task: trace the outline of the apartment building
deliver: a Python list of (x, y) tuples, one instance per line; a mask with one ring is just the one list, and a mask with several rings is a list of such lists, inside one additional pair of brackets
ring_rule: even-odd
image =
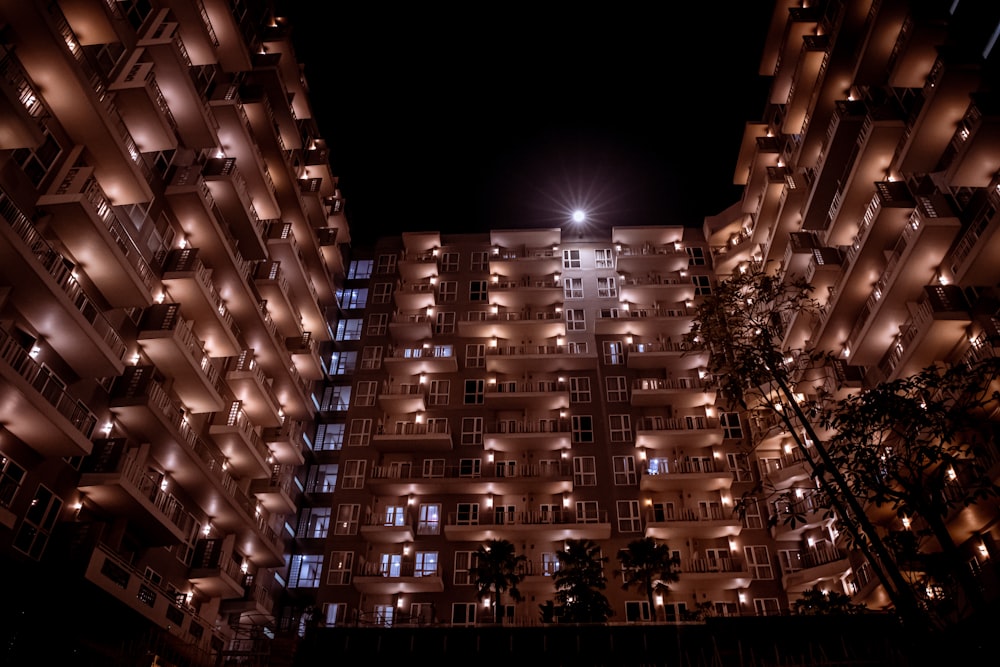
[[(776, 1), (760, 71), (772, 81), (762, 120), (747, 123), (734, 179), (745, 188), (743, 198), (696, 229), (685, 226), (516, 229), (467, 234), (404, 233), (352, 258), (339, 302), (343, 311), (334, 336), (330, 381), (322, 396), (289, 580), (292, 594), (316, 601), (325, 625), (471, 624), (492, 621), (490, 607), (477, 601), (469, 572), (475, 550), (488, 539), (508, 539), (525, 558), (524, 601), (502, 600), (503, 619), (522, 626), (540, 623), (539, 605), (554, 597), (551, 575), (567, 538), (593, 538), (610, 558), (608, 595), (618, 622), (779, 614), (811, 587), (844, 593), (876, 610), (890, 601), (809, 478), (807, 463), (773, 414), (730, 411), (705, 374), (707, 358), (680, 345), (700, 298), (748, 262), (763, 263), (774, 275), (803, 277), (815, 286), (822, 312), (786, 321), (784, 346), (834, 352), (837, 360), (795, 387), (803, 395), (840, 397), (936, 363), (950, 364), (996, 352), (1000, 165), (995, 98), (998, 8), (977, 2)], [(618, 549), (644, 535), (665, 542), (680, 558), (680, 580), (650, 609), (642, 592), (622, 590), (612, 571)], [(988, 597), (997, 598), (995, 503), (984, 502), (948, 518), (955, 537)], [(762, 501), (741, 517), (733, 513), (734, 501), (759, 482), (774, 490), (799, 489), (787, 505)], [(780, 519), (791, 511), (806, 520), (788, 524)]]
[(191, 0), (44, 2), (13, 0), (0, 3), (0, 253), (0, 392), (0, 554), (14, 588), (4, 606), (5, 656), (15, 662), (62, 651), (82, 664), (218, 664), (219, 656), (239, 656), (242, 665), (269, 651), (258, 641), (273, 636), (286, 569), (286, 546), (300, 497), (295, 475), (314, 430), (313, 385), (327, 374), (318, 346), (331, 338), (337, 279), (343, 274), (342, 245), (351, 242), (342, 200), (286, 25), (263, 1)]

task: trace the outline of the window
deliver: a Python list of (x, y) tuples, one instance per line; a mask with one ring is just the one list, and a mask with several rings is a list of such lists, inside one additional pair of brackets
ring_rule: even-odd
[(606, 393), (608, 402), (628, 402), (629, 399), (628, 394), (627, 381), (625, 376), (610, 376), (606, 378)]
[(687, 247), (686, 251), (689, 257), (689, 266), (701, 266), (705, 265), (705, 260), (704, 249), (700, 247)]
[(595, 457), (573, 457), (573, 464), (574, 486), (596, 486), (597, 482)]
[(584, 309), (566, 309), (565, 313), (565, 317), (567, 325), (567, 331), (584, 331), (586, 328)]
[(597, 277), (598, 295), (599, 298), (616, 298), (617, 294), (616, 281), (614, 277)]
[(749, 498), (745, 500), (743, 507), (743, 524), (746, 529), (758, 529), (763, 528), (763, 524), (758, 501), (755, 499)]
[(559, 570), (560, 563), (556, 553), (552, 552), (542, 552), (542, 572), (544, 576), (550, 576)]
[(469, 300), (472, 302), (484, 302), (488, 300), (487, 291), (487, 281), (483, 280), (474, 280), (470, 282), (470, 287)]
[(751, 467), (747, 455), (743, 453), (727, 453), (727, 462), (729, 471), (733, 473), (734, 480), (738, 482), (747, 482), (752, 481)]
[(481, 445), (483, 442), (483, 417), (462, 417), (461, 445)]
[(325, 538), (328, 534), (332, 513), (332, 508), (328, 507), (314, 507), (303, 509), (300, 517), (299, 526), (297, 533), (297, 537), (306, 538)]
[(347, 279), (368, 279), (372, 275), (373, 261), (371, 260), (355, 260), (350, 263), (347, 274)]
[(351, 387), (348, 385), (337, 385), (326, 387), (324, 390), (321, 402), (320, 411), (346, 411), (349, 405), (351, 396)]
[(388, 627), (392, 627), (394, 619), (395, 607), (389, 604), (375, 604), (373, 608), (374, 618), (374, 624), (377, 626)]
[(357, 386), (357, 390), (355, 394), (354, 402), (355, 406), (367, 407), (374, 406), (375, 402), (378, 384), (377, 381), (360, 381)]
[(577, 519), (577, 523), (598, 523), (600, 518), (597, 501), (579, 501), (575, 503)]
[(443, 477), (445, 469), (445, 459), (423, 459), (422, 472), (423, 477)]
[(623, 351), (623, 346), (621, 341), (603, 341), (603, 356), (605, 365), (621, 365), (625, 363)]
[[(757, 460), (761, 476), (765, 477), (771, 473), (775, 472), (781, 469), (781, 459), (777, 456), (768, 456), (764, 454), (759, 454)], [(776, 452), (767, 452), (770, 454), (774, 454)]]
[(452, 603), (452, 610), (451, 624), (454, 626), (470, 626), (475, 624), (476, 616), (476, 603)]
[(28, 177), (35, 186), (39, 185), (53, 166), (62, 151), (60, 145), (50, 134), (48, 129), (43, 127), (44, 140), (40, 145), (34, 148), (21, 148), (14, 150), (12, 155), (15, 162)]
[(564, 293), (564, 299), (580, 299), (584, 298), (584, 293), (582, 281), (582, 278), (566, 278), (563, 283)]
[(40, 559), (45, 549), (53, 527), (63, 506), (63, 501), (44, 485), (39, 485), (12, 543), (14, 548), (26, 554), (36, 560)]
[(754, 598), (754, 607), (756, 615), (761, 616), (775, 616), (780, 615), (780, 610), (777, 598)]
[(342, 486), (343, 489), (358, 489), (363, 488), (367, 462), (366, 460), (348, 460), (344, 462), (345, 468), (345, 474)]
[(414, 577), (436, 576), (438, 572), (438, 552), (434, 551), (418, 551), (415, 555)]
[(291, 561), (289, 581), (289, 588), (317, 588), (320, 582), (323, 565), (323, 555), (293, 555)]
[(692, 282), (695, 287), (695, 296), (701, 296), (710, 295), (712, 292), (710, 280), (709, 276), (705, 275), (694, 275), (692, 278)]
[(566, 345), (566, 349), (567, 353), (572, 354), (586, 354), (588, 349), (587, 342), (583, 341), (579, 342), (573, 341), (569, 341)]
[(485, 381), (481, 379), (466, 379), (464, 385), (464, 404), (469, 405), (479, 405), (484, 403), (485, 387)]
[(371, 302), (374, 304), (385, 304), (390, 303), (392, 291), (392, 283), (376, 283), (373, 287), (371, 298)]
[(394, 273), (396, 269), (397, 259), (397, 255), (380, 255), (377, 260), (376, 269), (376, 274), (387, 274)]
[(613, 460), (614, 484), (621, 486), (635, 486), (637, 479), (637, 475), (634, 456), (615, 456)]
[(713, 604), (715, 615), (719, 617), (734, 617), (739, 616), (738, 604), (734, 602), (715, 601)]
[(586, 377), (570, 377), (570, 402), (575, 403), (589, 403), (591, 399), (590, 378)]
[(306, 487), (307, 492), (312, 493), (330, 493), (334, 491), (337, 483), (339, 464), (321, 464), (310, 467), (310, 479)]
[(337, 508), (337, 516), (334, 531), (334, 535), (353, 535), (357, 534), (359, 518), (360, 518), (360, 504), (340, 504)]
[(738, 413), (724, 412), (720, 416), (720, 422), (723, 428), (725, 438), (734, 438), (741, 439), (743, 434)]
[(382, 336), (387, 334), (388, 313), (374, 313), (369, 315), (368, 320), (368, 324), (366, 332), (368, 336)]
[(316, 424), (316, 437), (313, 443), (313, 451), (318, 452), (339, 452), (344, 445), (344, 424)]
[(347, 620), (347, 607), (346, 603), (323, 603), (325, 627), (334, 627), (344, 625)]
[(467, 368), (485, 367), (485, 344), (466, 344), (466, 356), (465, 363)]
[(664, 614), (666, 622), (675, 622), (685, 620), (685, 616), (687, 612), (687, 607), (686, 603), (680, 603), (666, 602), (663, 604), (664, 610)]
[(0, 507), (9, 507), (12, 501), (20, 487), (26, 475), (26, 470), (19, 465), (7, 456), (0, 455)]
[(456, 525), (478, 525), (478, 503), (457, 503)]
[(773, 573), (771, 563), (769, 557), (767, 546), (745, 546), (744, 550), (749, 571), (753, 579), (773, 579)]
[(599, 269), (613, 269), (614, 267), (612, 252), (610, 248), (606, 248), (602, 249), (595, 249), (594, 253), (595, 261), (595, 267)]
[(459, 269), (459, 254), (454, 252), (447, 252), (442, 254), (441, 261), (441, 272), (457, 272)]
[(455, 333), (456, 319), (456, 312), (438, 312), (435, 317), (434, 332), (436, 334), (451, 334)]
[(655, 522), (675, 521), (675, 507), (673, 502), (659, 502), (653, 504), (652, 520)]
[(459, 477), (473, 477), (478, 478), (481, 473), (481, 459), (475, 458), (464, 458), (460, 460), (459, 471)]
[(349, 318), (338, 321), (335, 339), (339, 341), (359, 340), (361, 337), (363, 322), (362, 318)]
[(379, 369), (381, 366), (382, 353), (383, 349), (382, 346), (367, 346), (363, 348), (362, 357), (361, 368), (370, 370), (375, 369)]
[(450, 384), (450, 380), (433, 380), (429, 382), (428, 405), (448, 405), (449, 400)]
[(353, 565), (353, 552), (349, 551), (331, 551), (327, 583), (329, 585), (349, 585), (351, 582), (351, 572)]
[(471, 254), (471, 271), (475, 272), (480, 271), (488, 271), (488, 266), (489, 256), (487, 251), (473, 251)]
[(617, 501), (618, 523), (618, 530), (623, 533), (634, 532), (638, 532), (642, 529), (639, 511), (639, 502), (636, 500), (626, 500), (624, 501)]
[(796, 572), (803, 569), (803, 563), (801, 551), (797, 549), (782, 549), (777, 552), (778, 559), (782, 572), (786, 574)]
[(370, 441), (370, 434), (372, 425), (372, 421), (369, 417), (365, 419), (351, 419), (350, 430), (348, 436), (348, 446), (368, 446)]
[(563, 264), (563, 268), (569, 269), (574, 268), (581, 268), (581, 252), (578, 250), (562, 250)]
[(625, 603), (626, 613), (626, 622), (642, 622), (651, 620), (650, 609), (647, 601), (628, 601)]
[(438, 296), (439, 303), (454, 302), (457, 300), (457, 281), (442, 281), (439, 285)]
[(383, 513), (382, 525), (386, 527), (400, 527), (406, 525), (406, 508), (402, 505), (388, 505), (383, 508)]
[(474, 584), (469, 571), (475, 564), (477, 559), (475, 551), (456, 551), (454, 559), (453, 581), (454, 585), (470, 585)]
[(354, 372), (356, 366), (357, 352), (351, 351), (344, 351), (342, 352), (333, 352), (331, 360), (331, 375), (346, 375)]
[(440, 504), (426, 504), (422, 503), (419, 508), (417, 535), (436, 535), (440, 533), (441, 523), (441, 508)]
[(631, 441), (632, 437), (631, 420), (630, 415), (626, 414), (618, 414), (614, 415), (609, 415), (609, 429), (611, 442), (626, 442)]
[(573, 415), (571, 419), (571, 428), (572, 442), (576, 444), (589, 443), (594, 442), (593, 425), (592, 416), (588, 415)]
[(362, 309), (367, 306), (368, 296), (368, 288), (348, 288), (340, 290), (339, 301), (342, 309)]

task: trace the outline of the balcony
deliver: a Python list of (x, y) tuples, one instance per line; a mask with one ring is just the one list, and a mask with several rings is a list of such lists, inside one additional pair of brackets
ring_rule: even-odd
[(622, 300), (634, 303), (652, 303), (656, 302), (671, 303), (684, 303), (693, 299), (695, 295), (695, 287), (690, 278), (681, 277), (679, 272), (673, 273), (651, 272), (643, 274), (628, 274), (621, 277), (619, 284), (619, 293)]
[(312, 333), (307, 331), (299, 336), (286, 338), (286, 347), (299, 374), (304, 380), (313, 381), (323, 379), (326, 375), (324, 366), (319, 353), (319, 342), (312, 337)]
[(154, 63), (149, 60), (143, 49), (137, 48), (130, 52), (117, 70), (117, 76), (108, 83), (108, 90), (113, 91), (115, 104), (125, 125), (133, 136), (138, 138), (141, 150), (148, 153), (176, 150), (178, 146), (177, 133), (178, 126), (160, 88)]
[(410, 312), (420, 310), (425, 310), (434, 306), (436, 290), (435, 279), (432, 278), (425, 282), (404, 282), (397, 285), (393, 293), (393, 297), (396, 308), (401, 311)]
[(693, 318), (693, 309), (689, 309), (681, 304), (673, 308), (647, 307), (624, 303), (620, 307), (604, 308), (597, 311), (597, 318), (595, 322), (595, 333), (599, 335), (632, 335), (655, 339), (658, 335), (681, 339), (690, 329)]
[(182, 314), (188, 317), (198, 338), (203, 341), (206, 352), (213, 358), (235, 356), (240, 352), (239, 333), (232, 316), (215, 287), (211, 270), (200, 261), (197, 248), (171, 249), (164, 262), (162, 281), (172, 302), (181, 304)]
[[(310, 263), (305, 254), (303, 247), (318, 254), (317, 246), (309, 247), (312, 242), (311, 234), (307, 237), (303, 231), (298, 238), (293, 231), (291, 223), (270, 220), (267, 235), (267, 245), (270, 259), (280, 262), (292, 296), (300, 314), (302, 328), (313, 333), (318, 340), (328, 340), (332, 337), (325, 333), (330, 330), (321, 302), (332, 303), (334, 288), (327, 282), (326, 297), (321, 299), (313, 282), (313, 273), (310, 269)], [(319, 261), (318, 256), (314, 263)]]
[(705, 491), (717, 491), (729, 489), (734, 481), (732, 471), (717, 469), (713, 461), (706, 457), (697, 459), (685, 458), (675, 461), (663, 459), (656, 459), (659, 463), (655, 466), (650, 463), (643, 472), (640, 479), (640, 490), (655, 492), (700, 490)]
[(851, 568), (847, 552), (832, 546), (816, 547), (794, 553), (799, 557), (793, 568), (787, 571), (782, 575), (782, 586), (791, 593), (805, 591), (825, 581), (840, 580)]
[(84, 456), (92, 451), (91, 438), (97, 424), (97, 416), (82, 402), (65, 391), (67, 384), (50, 369), (36, 361), (28, 350), (23, 349), (6, 330), (0, 329), (0, 419), (6, 429), (44, 457)]
[(460, 466), (448, 466), (426, 475), (419, 471), (397, 466), (374, 466), (371, 475), (366, 481), (366, 486), (379, 495), (394, 496), (437, 494), (489, 494), (498, 495), (528, 493), (541, 494), (567, 493), (572, 491), (572, 470), (568, 462), (554, 461), (526, 464), (515, 461), (498, 461), (483, 464), (482, 469), (473, 469)]
[(425, 343), (424, 345), (396, 349), (383, 359), (383, 365), (390, 374), (395, 376), (412, 375), (418, 375), (426, 373), (453, 373), (458, 371), (458, 362), (451, 345), (441, 345)]
[(304, 451), (310, 447), (304, 428), (303, 421), (286, 420), (278, 427), (269, 427), (262, 429), (261, 436), (273, 453), (275, 461), (283, 464), (300, 465), (304, 463)]
[(293, 300), (288, 282), (281, 268), (281, 262), (275, 261), (267, 261), (259, 263), (253, 273), (255, 286), (266, 304), (267, 312), (275, 324), (278, 333), (283, 336), (290, 337), (301, 336), (303, 332), (301, 314)]
[(399, 562), (385, 565), (375, 562), (362, 564), (361, 572), (353, 577), (352, 583), (359, 592), (369, 595), (391, 595), (409, 593), (440, 593), (445, 589), (440, 571), (416, 571), (414, 562)]
[(572, 435), (569, 420), (544, 418), (536, 420), (500, 420), (487, 426), (487, 430), (484, 436), (484, 445), (486, 449), (507, 452), (549, 451), (566, 450), (570, 448)]
[(424, 312), (415, 313), (405, 312), (395, 312), (389, 324), (389, 331), (393, 341), (400, 343), (411, 343), (429, 339), (433, 335), (432, 326), (434, 322), (433, 318)]
[(125, 439), (98, 440), (94, 454), (85, 461), (78, 487), (87, 500), (115, 516), (129, 519), (132, 525), (153, 545), (165, 545), (183, 542), (192, 534), (196, 519), (175, 496), (167, 491), (167, 481), (163, 474), (149, 468), (142, 463), (146, 448), (126, 449)]
[(438, 276), (437, 249), (425, 252), (405, 252), (398, 262), (397, 267), (402, 279), (409, 283), (421, 283)]
[(774, 504), (774, 517), (773, 536), (775, 540), (795, 540), (802, 539), (805, 533), (810, 530), (822, 527), (827, 527), (833, 524), (836, 518), (825, 495), (819, 492), (808, 492), (803, 497), (790, 501), (781, 500)]
[(490, 409), (511, 409), (522, 408), (534, 410), (550, 410), (565, 409), (569, 407), (569, 391), (567, 382), (555, 380), (528, 380), (524, 381), (504, 380), (496, 381), (492, 379), (486, 384), (485, 405)]
[(486, 367), (489, 372), (521, 374), (529, 371), (540, 372), (552, 372), (593, 369), (597, 364), (597, 353), (589, 353), (571, 345), (507, 345), (499, 344), (487, 347)]
[(80, 376), (103, 377), (118, 375), (124, 367), (126, 345), (116, 328), (105, 316), (101, 307), (90, 298), (73, 275), (72, 263), (59, 253), (39, 232), (31, 221), (14, 206), (4, 193), (0, 191), (0, 278), (3, 284), (11, 287), (7, 298), (66, 363)]
[(254, 423), (266, 427), (280, 426), (282, 422), (282, 414), (280, 404), (274, 393), (271, 380), (266, 376), (254, 358), (253, 350), (244, 350), (239, 356), (228, 359), (225, 368), (225, 379), (234, 394), (243, 404), (243, 409)]
[(556, 246), (533, 246), (520, 244), (513, 246), (505, 246), (494, 245), (489, 261), (489, 270), (491, 274), (506, 275), (515, 275), (523, 273), (530, 275), (550, 275), (559, 271), (562, 267), (561, 256)]
[(700, 558), (682, 559), (678, 581), (671, 584), (671, 590), (685, 593), (708, 589), (721, 589), (728, 590), (743, 589), (750, 585), (751, 577), (745, 561), (737, 558), (722, 558), (716, 559)]
[(468, 337), (519, 339), (549, 339), (565, 335), (565, 319), (559, 309), (545, 309), (532, 311), (529, 307), (518, 311), (473, 311), (466, 313), (463, 320), (458, 323), (458, 331), (461, 336)]
[(453, 443), (449, 425), (446, 420), (442, 422), (431, 422), (427, 423), (396, 421), (390, 432), (377, 433), (372, 436), (372, 445), (377, 451), (384, 452), (413, 451), (445, 451), (453, 449)]
[(394, 514), (384, 515), (375, 510), (360, 528), (361, 537), (371, 544), (396, 544), (414, 541), (413, 519), (408, 512), (401, 516)]
[(678, 369), (693, 369), (706, 367), (708, 363), (708, 352), (701, 350), (690, 350), (684, 343), (668, 341), (628, 343), (627, 366), (633, 369), (660, 369), (665, 368)]
[(641, 417), (635, 422), (637, 446), (655, 449), (682, 448), (698, 448), (709, 447), (720, 444), (724, 437), (724, 431), (718, 419), (704, 416), (684, 416), (675, 418), (653, 417)]
[(394, 414), (402, 414), (426, 411), (426, 389), (424, 384), (418, 383), (397, 383), (388, 386), (384, 386), (382, 391), (378, 394), (378, 403), (380, 408), (387, 413)]
[(268, 586), (258, 582), (256, 575), (244, 574), (242, 578), (243, 592), (242, 597), (223, 599), (220, 604), (220, 614), (248, 614), (256, 619), (265, 618), (271, 618), (273, 613), (274, 601)]
[(242, 408), (239, 401), (233, 401), (228, 409), (215, 414), (209, 426), (209, 433), (228, 463), (238, 476), (253, 478), (271, 474), (271, 452), (258, 434), (255, 425)]
[(681, 508), (676, 515), (655, 511), (646, 512), (646, 523), (645, 536), (661, 540), (702, 539), (713, 539), (738, 536), (742, 530), (742, 520), (732, 511), (724, 511), (720, 508), (715, 508), (706, 516), (693, 509)]
[(670, 379), (650, 378), (640, 378), (633, 380), (631, 396), (631, 405), (639, 407), (644, 406), (657, 406), (670, 405), (676, 408), (690, 408), (715, 404), (716, 392), (711, 383), (696, 375)]
[(237, 563), (230, 555), (233, 541), (231, 537), (223, 539), (198, 539), (188, 578), (198, 591), (213, 597), (230, 598), (241, 597), (244, 593), (242, 582), (243, 576)]
[(524, 308), (550, 309), (557, 304), (561, 304), (564, 298), (562, 285), (557, 277), (541, 277), (537, 278), (525, 277), (519, 280), (513, 280), (502, 278), (494, 274), (492, 280), (489, 284), (489, 293), (490, 301), (500, 307), (507, 309), (520, 310)]
[(606, 511), (597, 510), (580, 513), (571, 510), (533, 511), (497, 512), (487, 511), (481, 516), (450, 513), (444, 530), (448, 541), (463, 541), (480, 542), (492, 539), (507, 539), (513, 541), (524, 539), (536, 539), (556, 542), (569, 539), (590, 539), (597, 540), (610, 538), (611, 528)]
[(632, 245), (616, 243), (616, 270), (623, 273), (638, 274), (659, 271), (671, 273), (686, 269), (691, 261), (686, 249), (678, 242), (660, 243), (646, 242), (639, 244)]
[(9, 52), (4, 58), (0, 59), (0, 138), (0, 150), (7, 150), (39, 146), (45, 141), (41, 119), (48, 113), (42, 102), (42, 98), (24, 71), (16, 57)]
[(170, 375), (175, 389), (182, 398), (185, 405), (192, 413), (216, 412), (224, 408), (223, 391), (217, 368), (188, 324), (180, 315), (180, 304), (158, 304), (145, 310), (138, 328), (137, 342), (145, 354), (161, 371)]
[[(780, 456), (781, 467), (776, 470), (770, 470), (767, 474), (767, 481), (777, 490), (783, 490), (805, 481), (811, 477), (811, 467), (801, 450), (796, 446)], [(811, 452), (812, 459), (817, 460), (818, 456), (815, 452)]]
[(270, 476), (263, 479), (253, 479), (250, 484), (249, 492), (268, 512), (274, 515), (285, 515), (294, 514), (297, 510), (294, 472), (292, 467), (274, 463)]
[(47, 223), (96, 287), (113, 307), (144, 307), (150, 305), (159, 289), (154, 271), (133, 241), (132, 222), (123, 224), (111, 202), (94, 176), (94, 167), (78, 166), (82, 147), (75, 147), (63, 173), (53, 181), (53, 187), (38, 200), (38, 206), (51, 214)]

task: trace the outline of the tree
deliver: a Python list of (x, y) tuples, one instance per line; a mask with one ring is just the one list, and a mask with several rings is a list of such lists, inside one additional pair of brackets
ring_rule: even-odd
[(503, 622), (496, 614), (499, 598), (505, 593), (509, 593), (512, 599), (518, 602), (523, 599), (517, 586), (525, 577), (520, 571), (520, 566), (526, 559), (524, 555), (515, 553), (515, 546), (506, 539), (493, 539), (478, 548), (475, 554), (475, 565), (468, 569), (476, 587), (476, 597), (480, 601), (489, 596), (491, 611), (496, 622)]
[(792, 603), (791, 613), (797, 615), (820, 615), (853, 614), (864, 613), (868, 611), (865, 605), (852, 603), (850, 597), (842, 592), (834, 591), (822, 591), (817, 586), (803, 592), (800, 598)]
[[(698, 306), (691, 328), (684, 341), (690, 350), (709, 352), (708, 368), (722, 398), (734, 407), (765, 412), (784, 428), (794, 442), (830, 507), (839, 517), (853, 543), (865, 556), (900, 616), (915, 632), (927, 628), (929, 620), (859, 499), (853, 496), (841, 469), (836, 465), (814, 427), (817, 406), (810, 404), (793, 388), (801, 381), (822, 372), (833, 360), (831, 353), (806, 348), (801, 325), (820, 313), (820, 303), (812, 296), (813, 286), (799, 276), (769, 273), (761, 263), (743, 264), (734, 275), (719, 282)], [(743, 509), (762, 492), (758, 487), (737, 506)], [(794, 523), (798, 518), (791, 513), (785, 518)]]
[(624, 576), (623, 590), (634, 587), (641, 593), (646, 594), (650, 609), (655, 618), (654, 592), (669, 592), (668, 584), (678, 582), (679, 558), (675, 555), (671, 555), (669, 547), (665, 544), (656, 542), (652, 537), (644, 537), (631, 542), (617, 554), (621, 567), (616, 573)]
[(601, 555), (600, 545), (591, 540), (569, 539), (564, 550), (556, 553), (560, 566), (553, 576), (556, 592), (556, 598), (560, 605), (555, 611), (555, 615), (565, 622), (605, 622), (614, 613), (608, 600), (601, 591), (606, 589), (607, 579), (603, 569), (609, 558)]
[[(888, 541), (897, 558), (924, 574), (914, 581), (916, 592), (924, 594), (927, 607), (943, 612), (958, 599), (948, 588), (960, 587), (963, 600), (976, 609), (982, 606), (982, 594), (948, 528), (947, 519), (953, 511), (999, 495), (1000, 489), (994, 482), (989, 469), (995, 459), (994, 426), (989, 417), (1000, 407), (1000, 399), (995, 388), (1000, 378), (1000, 358), (988, 357), (978, 361), (947, 367), (930, 366), (911, 376), (884, 383), (841, 400), (822, 415), (826, 425), (837, 433), (827, 441), (834, 464), (843, 471), (850, 492), (884, 517), (891, 535)], [(948, 611), (961, 614), (960, 608)]]

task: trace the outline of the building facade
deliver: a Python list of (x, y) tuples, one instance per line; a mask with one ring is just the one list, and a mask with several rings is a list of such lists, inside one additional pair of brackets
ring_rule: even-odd
[[(299, 489), (295, 477), (314, 429), (313, 384), (326, 375), (318, 346), (331, 338), (342, 245), (350, 242), (343, 204), (286, 24), (263, 2), (218, 0), (5, 2), (0, 5), (3, 111), (0, 115), (0, 322), (3, 352), (0, 364), (0, 544), (5, 571), (22, 573), (4, 610), (7, 658), (15, 665), (43, 651), (64, 651), (86, 664), (215, 664), (219, 655), (252, 656), (268, 651), (257, 641), (273, 635), (286, 573), (287, 518), (297, 515)], [(66, 636), (54, 643), (45, 629), (56, 618), (66, 619)]]

